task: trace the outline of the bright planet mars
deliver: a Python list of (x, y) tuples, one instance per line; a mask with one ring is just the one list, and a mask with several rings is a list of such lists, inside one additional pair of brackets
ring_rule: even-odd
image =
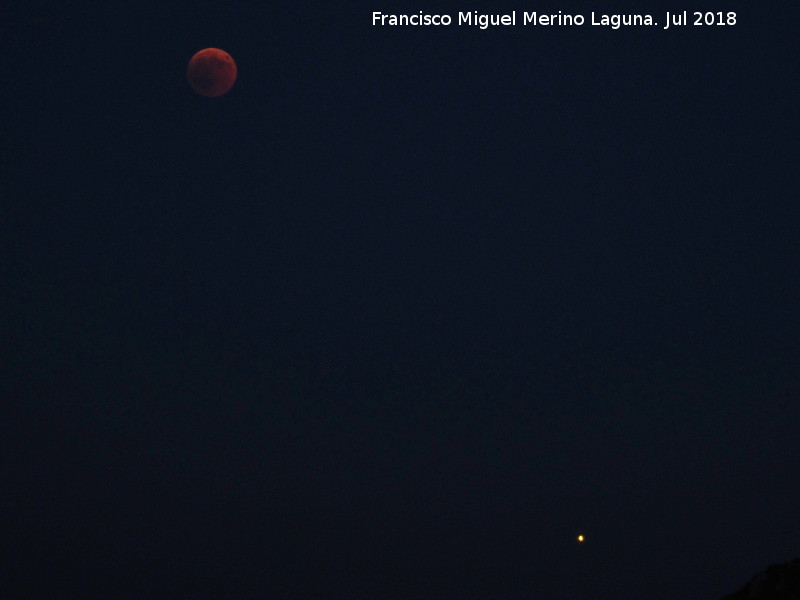
[(187, 69), (187, 78), (190, 85), (198, 94), (208, 97), (217, 97), (226, 94), (233, 86), (237, 77), (237, 67), (232, 57), (225, 51), (215, 48), (207, 48), (198, 52), (190, 59)]

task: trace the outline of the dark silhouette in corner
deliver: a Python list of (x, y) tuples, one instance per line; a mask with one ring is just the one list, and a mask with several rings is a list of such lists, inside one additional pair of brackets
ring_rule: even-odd
[(784, 564), (771, 566), (751, 579), (745, 586), (736, 593), (726, 596), (721, 600), (800, 600), (800, 557)]

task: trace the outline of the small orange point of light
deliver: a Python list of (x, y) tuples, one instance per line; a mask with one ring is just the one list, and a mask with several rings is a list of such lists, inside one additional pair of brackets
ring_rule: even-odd
[(585, 537), (583, 535), (579, 535), (578, 534), (577, 539), (579, 542), (583, 542), (585, 541)]

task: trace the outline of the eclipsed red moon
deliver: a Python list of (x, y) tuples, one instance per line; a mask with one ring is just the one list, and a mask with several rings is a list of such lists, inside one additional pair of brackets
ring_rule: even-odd
[(216, 97), (224, 95), (233, 87), (237, 77), (237, 67), (232, 57), (225, 51), (215, 48), (207, 48), (198, 52), (190, 59), (187, 69), (187, 78), (190, 85), (198, 94), (208, 97)]

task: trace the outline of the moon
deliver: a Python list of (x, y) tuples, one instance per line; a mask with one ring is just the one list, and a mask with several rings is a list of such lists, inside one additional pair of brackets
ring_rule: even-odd
[(215, 48), (206, 48), (198, 52), (190, 59), (187, 69), (187, 78), (190, 85), (198, 94), (208, 97), (218, 97), (227, 93), (233, 86), (237, 77), (237, 66), (232, 57), (225, 51)]

